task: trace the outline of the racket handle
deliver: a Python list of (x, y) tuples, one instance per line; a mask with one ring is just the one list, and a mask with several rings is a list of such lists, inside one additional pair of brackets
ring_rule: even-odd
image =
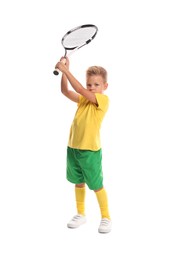
[(53, 74), (57, 76), (58, 74), (59, 76), (59, 70), (57, 69), (56, 68), (53, 72)]
[[(60, 71), (57, 69), (56, 68), (53, 72), (53, 74), (57, 76), (57, 74), (58, 76)], [(64, 64), (66, 64), (66, 59), (64, 58), (60, 61)]]

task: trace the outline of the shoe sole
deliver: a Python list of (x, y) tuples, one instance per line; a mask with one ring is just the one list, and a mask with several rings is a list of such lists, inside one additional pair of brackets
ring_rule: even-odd
[(99, 230), (98, 228), (98, 232), (103, 234), (111, 232), (111, 229), (107, 230), (108, 231), (104, 230)]
[(73, 229), (77, 228), (86, 223), (86, 221), (84, 221), (84, 222), (79, 225), (80, 226), (76, 226), (69, 224), (67, 224), (67, 227)]

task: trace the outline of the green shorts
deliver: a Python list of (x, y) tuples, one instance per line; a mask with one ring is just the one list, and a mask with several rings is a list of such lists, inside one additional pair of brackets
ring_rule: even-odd
[(67, 150), (67, 180), (71, 182), (72, 183), (77, 184), (86, 183), (91, 190), (97, 190), (103, 187), (103, 182), (102, 161), (102, 151), (101, 149), (97, 151), (83, 150), (75, 149), (68, 147)]

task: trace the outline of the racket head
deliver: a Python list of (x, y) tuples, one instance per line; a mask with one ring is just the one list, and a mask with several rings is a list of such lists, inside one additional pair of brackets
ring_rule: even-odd
[(90, 24), (86, 24), (74, 28), (67, 32), (63, 37), (61, 41), (62, 44), (65, 49), (65, 51), (69, 50), (73, 50), (78, 49), (87, 44), (91, 42), (95, 37), (98, 31), (98, 27), (96, 25)]

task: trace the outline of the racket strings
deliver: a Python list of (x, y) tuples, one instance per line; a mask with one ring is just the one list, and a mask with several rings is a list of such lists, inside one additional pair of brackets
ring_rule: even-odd
[(77, 30), (71, 31), (63, 37), (62, 42), (63, 46), (68, 49), (71, 49), (76, 48), (83, 45), (84, 44), (89, 40), (92, 40), (95, 35), (97, 31), (95, 27), (86, 27), (84, 28), (80, 28)]

